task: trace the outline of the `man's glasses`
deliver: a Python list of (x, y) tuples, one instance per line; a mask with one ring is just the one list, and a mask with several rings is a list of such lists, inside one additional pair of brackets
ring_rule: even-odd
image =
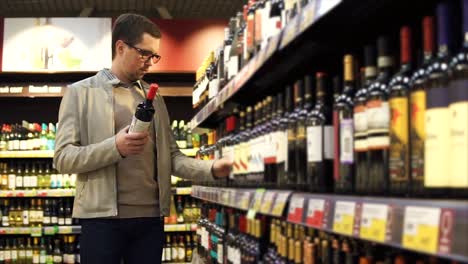
[(124, 42), (126, 45), (134, 49), (140, 54), (140, 58), (144, 61), (146, 62), (150, 59), (151, 59), (153, 64), (155, 64), (159, 62), (161, 58), (161, 56), (157, 54), (155, 54), (150, 51), (136, 47), (126, 42)]

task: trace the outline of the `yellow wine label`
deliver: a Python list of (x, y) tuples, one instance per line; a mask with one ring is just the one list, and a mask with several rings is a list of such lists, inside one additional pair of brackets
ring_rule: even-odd
[(425, 121), (426, 132), (424, 169), (425, 174), (424, 181), (426, 187), (449, 187), (449, 181), (450, 170), (449, 163), (449, 154), (450, 150), (449, 145), (449, 113), (448, 108), (438, 108), (426, 109), (426, 123)]
[(422, 91), (411, 92), (410, 100), (411, 104), (410, 113), (410, 130), (411, 158), (411, 175), (412, 179), (420, 180), (424, 180), (424, 152), (425, 130), (425, 121), (426, 99), (426, 93)]
[(463, 188), (468, 187), (468, 102), (458, 102), (450, 105), (449, 109), (450, 121), (450, 154), (449, 167), (451, 168), (450, 181), (450, 187)]
[(389, 160), (390, 168), (389, 172), (392, 180), (408, 180), (409, 176), (409, 116), (408, 97), (398, 97), (389, 99), (391, 113), (390, 132), (390, 156)]

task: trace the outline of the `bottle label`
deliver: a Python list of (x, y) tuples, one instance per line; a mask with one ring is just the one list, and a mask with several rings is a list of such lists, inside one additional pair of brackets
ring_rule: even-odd
[(46, 256), (44, 255), (40, 255), (39, 258), (39, 262), (37, 263), (46, 263)]
[(21, 176), (17, 176), (16, 179), (16, 188), (22, 188), (23, 186), (23, 177)]
[[(292, 165), (293, 160), (289, 160), (291, 159), (289, 151), (293, 150), (288, 147), (292, 146), (296, 145), (294, 144), (296, 139), (296, 132), (294, 128), (288, 128), (286, 133), (287, 133), (286, 157), (285, 162), (285, 172), (288, 172), (289, 167), (290, 167), (289, 165)], [(291, 164), (290, 163), (291, 161)]]
[(249, 172), (251, 173), (255, 173), (258, 172), (258, 137), (257, 137), (253, 139), (250, 139), (248, 143), (250, 151), (250, 153), (248, 157), (249, 168)]
[(170, 247), (166, 247), (165, 250), (165, 258), (166, 256), (165, 260), (167, 261), (171, 261), (172, 260), (171, 257), (171, 249)]
[(449, 165), (450, 157), (449, 159), (450, 151), (449, 144), (450, 129), (449, 118), (450, 118), (448, 106), (449, 101), (446, 89), (441, 87), (439, 88), (432, 88), (427, 90), (427, 95), (426, 126), (425, 157), (424, 167), (425, 177), (425, 187), (448, 187), (450, 184), (449, 178), (446, 174), (451, 175)]
[(51, 223), (53, 224), (57, 224), (58, 222), (58, 217), (54, 216), (52, 216), (51, 219)]
[(30, 183), (30, 178), (32, 177), (28, 176), (24, 176), (23, 179), (23, 187), (25, 188), (29, 188), (31, 186)]
[(29, 225), (29, 211), (25, 211), (27, 210), (23, 211), (22, 215), (23, 221), (23, 225), (27, 225), (25, 226)]
[(323, 153), (322, 149), (323, 143), (323, 138), (322, 127), (320, 126), (311, 126), (307, 127), (307, 156), (308, 162), (319, 162), (323, 160)]
[(5, 254), (4, 250), (0, 250), (0, 261), (4, 261), (5, 259)]
[(11, 251), (9, 250), (5, 250), (4, 253), (4, 259), (7, 260), (11, 260), (12, 258)]
[(20, 143), (20, 150), (27, 150), (28, 148), (28, 141), (26, 140), (21, 140)]
[(38, 185), (38, 181), (37, 176), (31, 176), (30, 179), (30, 187), (32, 188), (36, 188)]
[(181, 247), (179, 247), (178, 252), (178, 256), (179, 260), (184, 260), (185, 258), (185, 248)]
[(224, 48), (224, 65), (228, 65), (230, 56), (231, 49), (231, 45), (226, 45)]
[(45, 225), (49, 225), (51, 222), (51, 218), (47, 216), (44, 216), (43, 219), (43, 224)]
[(3, 174), (1, 181), (1, 185), (4, 186), (9, 186), (9, 182), (7, 177), (3, 177), (5, 176)]
[(407, 181), (409, 178), (409, 111), (408, 106), (409, 102), (407, 97), (399, 97), (395, 98), (391, 98), (389, 101), (391, 112), (390, 146), (389, 169), (390, 179), (397, 181)]
[(265, 136), (264, 149), (264, 163), (267, 164), (272, 164), (276, 163), (276, 151), (277, 145), (275, 141), (275, 136), (276, 132), (270, 132)]
[(458, 80), (450, 82), (449, 91), (449, 99), (450, 103), (449, 107), (450, 121), (449, 119), (450, 129), (450, 169), (451, 167), (450, 183), (451, 187), (464, 188), (468, 187), (468, 121), (468, 80)]
[(171, 251), (172, 255), (172, 260), (176, 260), (178, 257), (178, 251), (177, 247), (172, 247), (172, 253)]
[(383, 149), (387, 149), (390, 143), (389, 134), (390, 115), (389, 106), (388, 102), (377, 99), (375, 100), (371, 100), (367, 102), (367, 106), (368, 130), (368, 143), (369, 149), (376, 149), (374, 150)]
[(53, 261), (59, 263), (61, 263), (63, 261), (62, 258), (63, 260), (62, 256), (53, 256)]
[(368, 126), (367, 115), (366, 107), (363, 105), (359, 105), (355, 107), (354, 108), (354, 127), (355, 131), (354, 136), (354, 150), (357, 152), (362, 152), (367, 151), (368, 148), (367, 135)]
[(8, 177), (8, 183), (5, 182), (4, 183), (2, 178), (2, 186), (3, 184), (4, 186), (8, 184), (8, 188), (11, 190), (15, 190), (16, 186), (16, 175), (14, 174), (9, 174)]
[(59, 218), (58, 221), (58, 225), (65, 225), (65, 219), (63, 218)]
[(262, 16), (263, 9), (257, 9), (255, 15), (255, 31), (254, 29), (255, 37), (255, 44), (258, 45), (261, 43), (262, 39)]
[(249, 173), (249, 160), (250, 150), (250, 146), (249, 142), (244, 142), (242, 143), (241, 144), (241, 148), (240, 153), (241, 151), (240, 162), (240, 172), (244, 174)]
[(411, 178), (421, 181), (424, 179), (424, 154), (425, 128), (426, 95), (425, 91), (417, 91), (410, 94), (411, 107), (410, 112), (411, 112), (410, 133), (411, 155)]
[(18, 258), (18, 251), (16, 250), (11, 250), (11, 259), (13, 260), (17, 260)]
[(145, 122), (138, 119), (134, 116), (133, 116), (131, 124), (129, 129), (129, 133), (136, 132), (144, 132), (148, 131), (151, 123), (151, 121), (149, 122)]
[(228, 64), (228, 79), (230, 79), (235, 76), (236, 76), (239, 70), (239, 56), (235, 55), (237, 56), (231, 56), (231, 57)]
[(217, 262), (220, 264), (224, 263), (223, 262), (224, 257), (223, 254), (223, 243), (218, 243), (217, 248)]
[(276, 139), (278, 143), (277, 162), (279, 163), (286, 162), (287, 157), (288, 145), (287, 132), (285, 131), (279, 131), (278, 130)]
[(333, 126), (327, 125), (326, 124), (323, 128), (324, 135), (324, 158), (330, 160), (332, 160), (334, 157), (334, 150), (333, 131)]
[(72, 225), (72, 218), (66, 218), (65, 221), (65, 225)]
[(353, 153), (354, 148), (353, 137), (354, 133), (353, 128), (353, 120), (351, 119), (341, 119), (340, 122), (340, 162), (343, 163), (348, 164), (352, 164), (354, 161), (354, 151)]
[(248, 16), (247, 21), (247, 35), (246, 39), (247, 49), (250, 51), (254, 46), (254, 40), (255, 34), (254, 36), (255, 24), (254, 17), (256, 17), (252, 14)]
[(19, 250), (18, 253), (19, 258), (24, 259), (26, 255), (26, 252), (23, 250)]
[(333, 169), (333, 173), (334, 179), (338, 181), (340, 178), (340, 146), (340, 120), (339, 116), (340, 116), (338, 111), (333, 111), (333, 140), (336, 144), (334, 146), (334, 150)]

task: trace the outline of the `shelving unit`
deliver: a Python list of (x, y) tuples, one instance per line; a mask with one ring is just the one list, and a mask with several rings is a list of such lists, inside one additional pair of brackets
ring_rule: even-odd
[(197, 198), (207, 201), (247, 211), (249, 217), (254, 217), (256, 213), (279, 217), (286, 217), (288, 222), (299, 224), (330, 232), (375, 242), (391, 246), (447, 258), (468, 263), (468, 221), (468, 201), (424, 200), (415, 199), (345, 196), (320, 194), (298, 193), (278, 190), (218, 188), (199, 186), (193, 186), (192, 195)]
[(29, 150), (25, 151), (0, 151), (0, 158), (53, 158), (54, 154), (54, 150)]
[[(206, 104), (193, 118), (190, 123), (192, 130), (198, 127), (207, 128), (215, 128), (223, 118), (230, 114), (236, 103), (247, 105), (254, 103), (258, 98), (278, 92), (287, 84), (288, 80), (316, 71), (324, 71), (330, 68), (335, 68), (333, 62), (341, 61), (344, 53), (355, 49), (362, 50), (363, 43), (374, 41), (378, 34), (387, 33), (390, 29), (397, 33), (400, 24), (387, 23), (395, 19), (394, 14), (398, 13), (400, 21), (410, 20), (415, 17), (421, 17), (429, 12), (438, 0), (427, 0), (423, 6), (416, 2), (411, 2), (400, 0), (384, 0), (380, 1), (364, 0), (360, 1), (342, 0), (318, 0), (311, 3), (275, 37), (270, 40), (267, 46), (245, 65), (233, 79), (220, 89), (219, 93)], [(405, 9), (400, 8), (405, 5)]]
[(167, 232), (189, 232), (196, 231), (197, 227), (197, 224), (191, 223), (193, 224), (166, 224), (164, 227), (164, 231)]
[(45, 235), (68, 234), (81, 234), (81, 226), (49, 226), (47, 227), (0, 227), (0, 235), (24, 235), (39, 236)]
[[(30, 150), (26, 151), (0, 151), (0, 158), (53, 158), (54, 154), (54, 150)], [(193, 157), (195, 156), (197, 151), (198, 151), (198, 148), (194, 148), (190, 149), (180, 149), (180, 150), (183, 154), (187, 156)]]
[(0, 190), (0, 198), (4, 198), (25, 197), (73, 197), (75, 194), (76, 190), (74, 189), (39, 189), (37, 190)]

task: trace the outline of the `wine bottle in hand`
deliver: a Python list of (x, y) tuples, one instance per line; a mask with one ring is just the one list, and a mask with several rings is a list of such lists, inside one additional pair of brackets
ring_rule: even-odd
[(154, 83), (150, 85), (146, 100), (138, 104), (129, 129), (129, 133), (136, 132), (143, 132), (148, 131), (151, 121), (152, 121), (155, 110), (152, 103), (157, 91), (159, 87), (158, 84)]

